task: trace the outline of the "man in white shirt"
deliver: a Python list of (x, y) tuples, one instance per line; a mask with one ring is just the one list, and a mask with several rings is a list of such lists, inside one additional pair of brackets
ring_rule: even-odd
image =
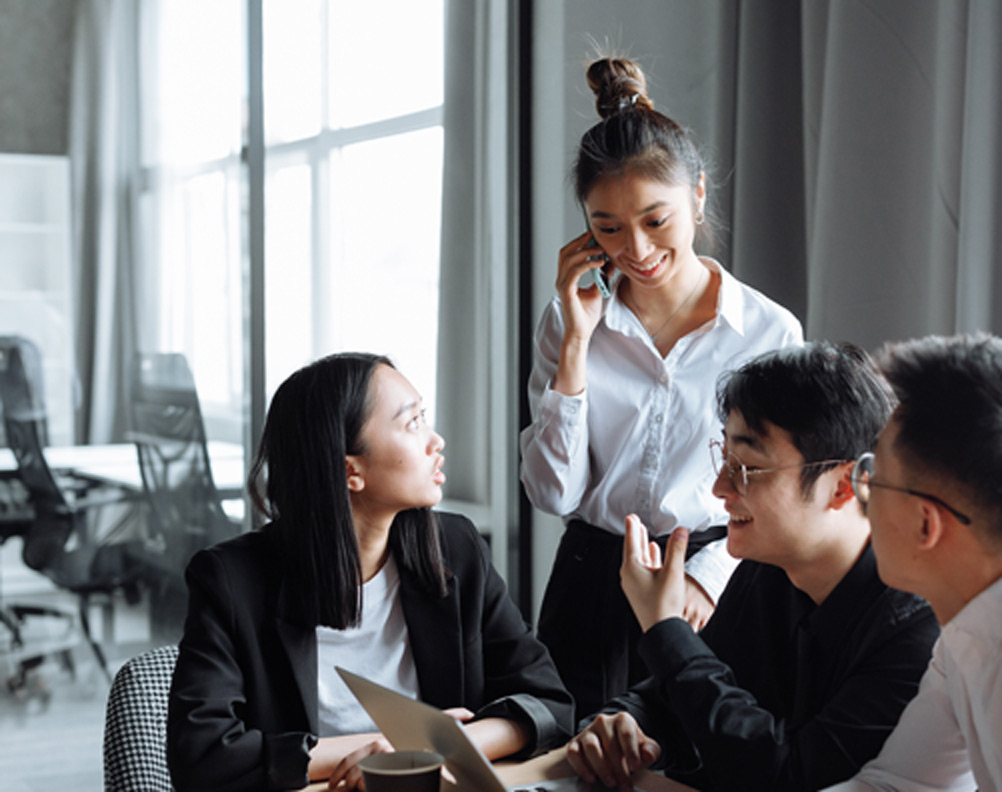
[(884, 347), (881, 366), (901, 402), (879, 439), (874, 455), (860, 457), (852, 477), (859, 501), (867, 503), (879, 575), (888, 585), (921, 595), (930, 603), (943, 630), (916, 698), (909, 704), (879, 755), (854, 778), (831, 790), (1002, 790), (1002, 339), (982, 334), (950, 338), (934, 337)]

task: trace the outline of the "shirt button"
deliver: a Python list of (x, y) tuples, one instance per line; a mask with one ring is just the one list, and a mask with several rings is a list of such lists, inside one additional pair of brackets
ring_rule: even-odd
[(662, 384), (666, 384), (668, 380), (668, 376), (666, 373), (662, 373), (659, 378), (659, 382)]
[(658, 413), (653, 416), (653, 419), (655, 423), (659, 423), (661, 422), (663, 417), (662, 414)]

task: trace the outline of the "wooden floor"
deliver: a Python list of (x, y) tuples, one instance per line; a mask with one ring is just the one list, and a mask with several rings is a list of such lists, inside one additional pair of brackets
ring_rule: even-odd
[[(70, 673), (57, 658), (49, 659), (32, 671), (27, 686), (14, 694), (6, 683), (13, 669), (0, 651), (0, 787), (5, 792), (45, 792), (68, 790), (75, 792), (98, 792), (103, 789), (102, 741), (105, 709), (109, 687), (86, 643), (71, 650), (75, 673)], [(117, 598), (112, 604), (112, 619), (104, 618), (108, 611), (97, 607), (92, 614), (94, 632), (102, 637), (112, 674), (127, 659), (152, 645), (146, 602), (131, 605)], [(54, 589), (48, 580), (21, 565), (19, 540), (11, 540), (0, 549), (0, 592), (5, 602), (26, 602), (64, 606), (73, 611), (76, 607), (76, 600)], [(1, 625), (3, 648), (7, 646), (7, 633)]]

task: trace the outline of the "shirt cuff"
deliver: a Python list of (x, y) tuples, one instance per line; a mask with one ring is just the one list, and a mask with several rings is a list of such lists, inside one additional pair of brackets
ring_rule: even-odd
[(716, 605), (739, 561), (729, 554), (726, 547), (727, 540), (724, 538), (710, 543), (696, 553), (686, 562), (685, 569), (686, 573), (698, 582)]
[(565, 742), (569, 737), (559, 726), (552, 713), (540, 700), (529, 694), (514, 694), (497, 700), (488, 704), (476, 713), (474, 720), (480, 720), (491, 717), (498, 717), (516, 721), (526, 727), (530, 733), (529, 741), (521, 750), (506, 758), (514, 760), (526, 759), (541, 751)]
[(657, 623), (642, 635), (638, 643), (638, 652), (657, 681), (674, 678), (679, 672), (697, 657), (713, 654), (684, 618), (672, 617)]
[(569, 396), (553, 390), (549, 382), (540, 398), (540, 414), (549, 419), (556, 419), (569, 423), (576, 423), (583, 420), (587, 409), (587, 390), (583, 390), (580, 394)]

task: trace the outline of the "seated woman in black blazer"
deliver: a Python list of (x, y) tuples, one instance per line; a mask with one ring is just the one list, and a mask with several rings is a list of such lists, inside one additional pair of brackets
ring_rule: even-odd
[(442, 498), (444, 440), (426, 424), (420, 396), (387, 359), (362, 353), (327, 356), (295, 373), (275, 392), (249, 482), (255, 503), (272, 521), (262, 528), (198, 553), (187, 567), (188, 613), (171, 691), (168, 724), (168, 762), (176, 789), (291, 789), (322, 778), (356, 788), (361, 781), (356, 762), (372, 752), (392, 750), (337, 677), (333, 666), (342, 666), (453, 713), (488, 757), (523, 756), (565, 742), (573, 733), (573, 705), (544, 647), (532, 636), (490, 562), (487, 547), (470, 522), (461, 516), (429, 511)]

